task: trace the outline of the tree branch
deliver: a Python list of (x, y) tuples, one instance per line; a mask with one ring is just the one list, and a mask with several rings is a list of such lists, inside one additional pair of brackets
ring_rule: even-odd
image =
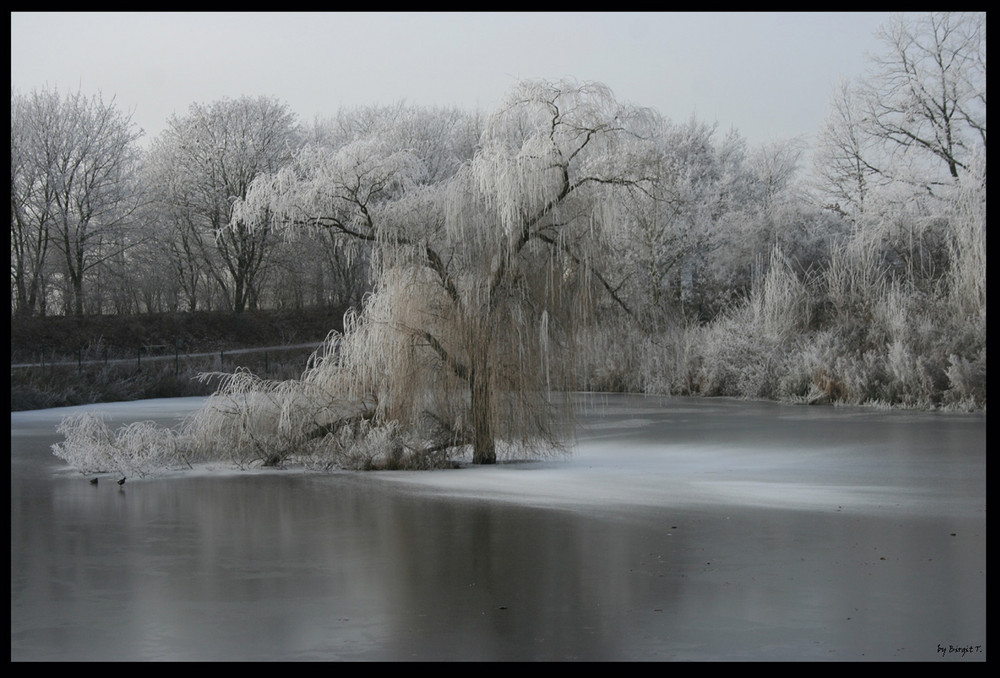
[(546, 234), (540, 232), (536, 232), (534, 237), (555, 247), (559, 247), (579, 265), (590, 269), (591, 274), (595, 276), (606, 290), (614, 301), (631, 317), (635, 317), (633, 312), (627, 304), (618, 296), (617, 291), (598, 270), (591, 268), (574, 253), (569, 248), (566, 244), (557, 240)]

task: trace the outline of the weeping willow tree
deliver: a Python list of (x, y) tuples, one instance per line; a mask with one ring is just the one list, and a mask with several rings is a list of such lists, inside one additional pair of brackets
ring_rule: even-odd
[(628, 311), (627, 301), (607, 266), (632, 201), (652, 199), (658, 121), (654, 112), (618, 103), (608, 88), (598, 84), (528, 82), (520, 84), (485, 123), (477, 153), (443, 181), (426, 182), (425, 158), (393, 145), (391, 132), (361, 139), (337, 149), (305, 149), (290, 168), (257, 181), (234, 211), (234, 219), (269, 213), (285, 229), (324, 228), (355, 244), (372, 247), (378, 269), (375, 291), (338, 339), (338, 350), (304, 376), (302, 381), (348, 402), (368, 403), (367, 416), (379, 422), (393, 421), (430, 439), (430, 448), (471, 445), (474, 463), (495, 463), (498, 443), (516, 450), (548, 449), (560, 441), (563, 420), (551, 394), (572, 382), (570, 353), (588, 348), (575, 342), (575, 329), (608, 300)]
[[(516, 451), (550, 449), (561, 441), (561, 410), (552, 394), (571, 383), (573, 362), (565, 357), (588, 347), (577, 345), (574, 329), (607, 300), (628, 310), (619, 282), (605, 268), (631, 201), (649, 200), (654, 186), (656, 115), (650, 111), (618, 103), (607, 88), (599, 84), (528, 82), (520, 84), (485, 124), (477, 153), (444, 180), (427, 181), (426, 158), (393, 144), (391, 132), (359, 139), (340, 148), (305, 148), (289, 168), (257, 180), (234, 210), (234, 218), (250, 224), (261, 213), (287, 229), (326, 229), (358, 247), (370, 247), (377, 270), (375, 290), (360, 311), (348, 319), (343, 336), (333, 338), (336, 347), (303, 376), (302, 382), (318, 399), (313, 409), (319, 411), (324, 400), (353, 403), (352, 419), (363, 402), (363, 417), (378, 423), (394, 422), (406, 430), (419, 431), (427, 450), (471, 445), (474, 463), (495, 463), (499, 444)], [(315, 432), (331, 432), (341, 420), (334, 409), (308, 419)]]
[(617, 102), (608, 88), (599, 84), (525, 82), (516, 87), (494, 114), (484, 121), (476, 152), (442, 177), (440, 158), (429, 158), (427, 147), (418, 152), (388, 125), (337, 147), (305, 147), (281, 171), (259, 177), (233, 209), (233, 221), (252, 228), (278, 228), (290, 235), (321, 228), (373, 262), (375, 286), (361, 308), (346, 317), (343, 334), (333, 334), (301, 379), (277, 384), (243, 373), (231, 375), (191, 423), (188, 457), (220, 456), (267, 463), (295, 454), (314, 461), (380, 440), (386, 456), (425, 459), (471, 449), (473, 463), (491, 464), (504, 455), (535, 455), (562, 449), (571, 415), (559, 392), (575, 383), (573, 371), (588, 346), (578, 340), (578, 331), (601, 310), (613, 306), (625, 323), (631, 313), (623, 282), (611, 263), (625, 240), (635, 201), (653, 200), (657, 165), (655, 136), (662, 126), (654, 112)]

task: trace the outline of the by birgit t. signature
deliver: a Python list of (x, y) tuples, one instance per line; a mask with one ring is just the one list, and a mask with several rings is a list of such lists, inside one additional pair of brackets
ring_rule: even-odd
[(937, 652), (943, 657), (949, 654), (960, 654), (963, 658), (968, 654), (981, 654), (983, 651), (983, 645), (964, 645), (960, 646), (952, 645), (946, 645), (937, 644)]

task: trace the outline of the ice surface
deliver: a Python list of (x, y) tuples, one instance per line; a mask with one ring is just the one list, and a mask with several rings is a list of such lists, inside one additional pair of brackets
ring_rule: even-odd
[[(297, 469), (244, 472), (217, 463), (159, 478), (90, 484), (51, 453), (57, 423), (72, 408), (11, 414), (11, 660), (986, 660), (986, 485), (985, 416), (893, 412), (712, 400), (600, 396), (583, 400), (578, 437), (568, 457), (439, 471), (316, 474)], [(94, 406), (115, 425), (146, 419), (172, 426), (201, 404), (196, 398)], [(963, 655), (948, 648), (978, 648)]]

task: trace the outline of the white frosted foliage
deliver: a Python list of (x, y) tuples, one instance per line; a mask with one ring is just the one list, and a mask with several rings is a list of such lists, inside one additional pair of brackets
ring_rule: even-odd
[(82, 473), (113, 473), (129, 477), (139, 477), (155, 474), (169, 467), (186, 463), (179, 451), (178, 438), (174, 430), (156, 426), (153, 422), (135, 422), (112, 432), (104, 420), (90, 413), (65, 418), (56, 430), (67, 437), (64, 442), (52, 446), (54, 454)]
[[(441, 159), (413, 140), (411, 119), (388, 117), (339, 145), (302, 147), (290, 165), (258, 178), (233, 206), (233, 222), (253, 228), (275, 227), (292, 237), (299, 229), (320, 229), (373, 256), (375, 289), (360, 308), (346, 314), (343, 334), (333, 334), (300, 379), (276, 384), (242, 372), (228, 376), (186, 429), (193, 456), (225, 458), (239, 465), (278, 464), (297, 458), (319, 467), (427, 467), (472, 453), (475, 462), (491, 463), (503, 456), (538, 456), (562, 451), (570, 419), (552, 395), (576, 383), (577, 355), (588, 348), (577, 341), (577, 332), (602, 305), (617, 304), (628, 310), (608, 258), (614, 242), (629, 230), (627, 204), (650, 199), (655, 182), (657, 118), (651, 112), (618, 103), (607, 88), (599, 84), (529, 82), (520, 84), (484, 125), (476, 153), (443, 176)], [(437, 142), (448, 149), (458, 146), (444, 137)]]

